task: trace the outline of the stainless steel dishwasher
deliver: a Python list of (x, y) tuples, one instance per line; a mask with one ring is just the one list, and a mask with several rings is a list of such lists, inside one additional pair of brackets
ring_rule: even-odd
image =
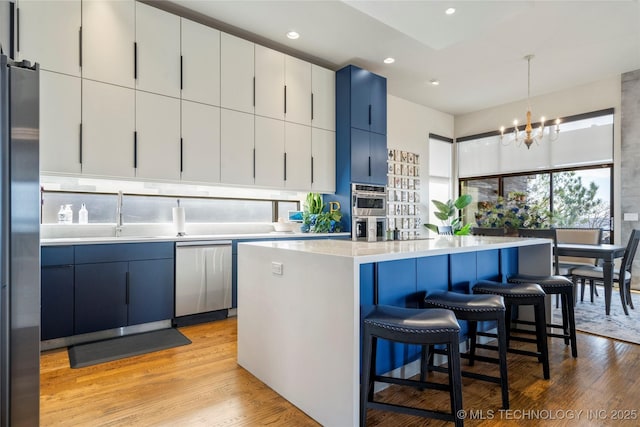
[(209, 241), (176, 242), (176, 278), (175, 317), (185, 316), (227, 309), (231, 307), (232, 295), (232, 242), (227, 240)]

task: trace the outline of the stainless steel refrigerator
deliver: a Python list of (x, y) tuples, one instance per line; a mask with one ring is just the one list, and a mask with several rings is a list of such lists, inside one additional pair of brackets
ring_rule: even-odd
[(31, 66), (26, 61), (19, 63), (13, 62), (4, 55), (0, 55), (0, 149), (1, 155), (0, 172), (1, 180), (0, 209), (1, 213), (0, 242), (1, 289), (0, 296), (0, 407), (1, 411), (0, 426), (38, 426), (39, 420), (40, 268), (39, 225), (40, 221), (39, 156), (39, 66)]

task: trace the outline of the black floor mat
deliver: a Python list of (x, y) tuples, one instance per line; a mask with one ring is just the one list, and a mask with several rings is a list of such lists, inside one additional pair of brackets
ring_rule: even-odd
[(91, 343), (76, 345), (69, 347), (68, 352), (71, 368), (79, 368), (133, 356), (152, 352), (189, 344), (192, 342), (179, 331), (173, 328), (161, 330), (115, 338)]

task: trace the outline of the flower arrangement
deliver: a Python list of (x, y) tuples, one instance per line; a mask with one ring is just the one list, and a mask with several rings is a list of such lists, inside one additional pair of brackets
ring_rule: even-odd
[(338, 204), (338, 208), (325, 211), (326, 206), (322, 199), (322, 195), (318, 193), (308, 193), (306, 199), (304, 206), (303, 219), (303, 223), (301, 227), (301, 232), (329, 233), (342, 231), (342, 225), (341, 221), (342, 215)]
[(478, 202), (479, 211), (475, 214), (477, 226), (484, 227), (497, 228), (502, 227), (512, 231), (521, 228), (548, 228), (550, 225), (550, 215), (549, 211), (538, 205), (528, 203), (526, 199), (526, 194), (519, 192), (510, 192), (507, 196), (506, 200), (502, 197), (498, 197), (497, 202)]

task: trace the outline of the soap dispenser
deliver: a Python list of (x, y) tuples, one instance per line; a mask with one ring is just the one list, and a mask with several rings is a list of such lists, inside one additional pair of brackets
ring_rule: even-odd
[(64, 223), (67, 224), (71, 224), (73, 221), (73, 212), (71, 206), (73, 205), (69, 204), (66, 204), (64, 210)]
[(61, 205), (57, 215), (58, 220), (58, 224), (64, 224), (65, 222), (65, 209), (64, 205)]
[(81, 208), (79, 211), (78, 219), (78, 223), (81, 224), (88, 224), (88, 211), (86, 208), (85, 203), (82, 203)]

